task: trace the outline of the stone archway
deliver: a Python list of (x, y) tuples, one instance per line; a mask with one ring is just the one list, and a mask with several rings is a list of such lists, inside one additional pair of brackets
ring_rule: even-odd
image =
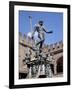
[(57, 73), (63, 73), (63, 56), (61, 56), (57, 61)]

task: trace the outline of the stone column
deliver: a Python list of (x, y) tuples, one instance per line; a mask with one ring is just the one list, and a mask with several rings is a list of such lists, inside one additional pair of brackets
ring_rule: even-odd
[(31, 73), (31, 69), (32, 67), (30, 65), (29, 71), (29, 75), (28, 75), (30, 79), (32, 77)]
[(40, 74), (41, 66), (42, 65), (39, 65), (38, 72), (36, 76), (36, 78), (38, 78)]
[(55, 61), (54, 66), (54, 74), (57, 74), (57, 63)]
[(45, 65), (43, 63), (42, 68), (42, 75), (45, 75)]

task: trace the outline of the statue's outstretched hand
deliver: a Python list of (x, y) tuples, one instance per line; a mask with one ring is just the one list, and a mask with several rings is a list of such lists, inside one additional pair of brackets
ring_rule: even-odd
[(48, 31), (50, 32), (46, 32), (49, 33), (53, 33), (53, 31)]

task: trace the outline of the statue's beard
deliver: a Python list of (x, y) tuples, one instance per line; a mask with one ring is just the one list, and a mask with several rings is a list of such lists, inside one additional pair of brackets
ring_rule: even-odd
[(40, 26), (43, 26), (43, 24), (40, 24)]

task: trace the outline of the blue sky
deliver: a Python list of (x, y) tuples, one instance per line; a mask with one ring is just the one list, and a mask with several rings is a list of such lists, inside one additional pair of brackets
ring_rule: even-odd
[(32, 16), (32, 30), (34, 28), (35, 24), (37, 24), (39, 20), (43, 20), (44, 21), (44, 25), (47, 30), (48, 31), (52, 30), (54, 32), (51, 34), (45, 34), (45, 39), (46, 37), (45, 41), (45, 44), (51, 44), (57, 42), (61, 40), (63, 40), (63, 13), (53, 12), (44, 12), (30, 11), (24, 11), (20, 10), (19, 13), (19, 32), (23, 33), (21, 34), (26, 34), (27, 35), (30, 31), (31, 33), (30, 26), (29, 16)]

